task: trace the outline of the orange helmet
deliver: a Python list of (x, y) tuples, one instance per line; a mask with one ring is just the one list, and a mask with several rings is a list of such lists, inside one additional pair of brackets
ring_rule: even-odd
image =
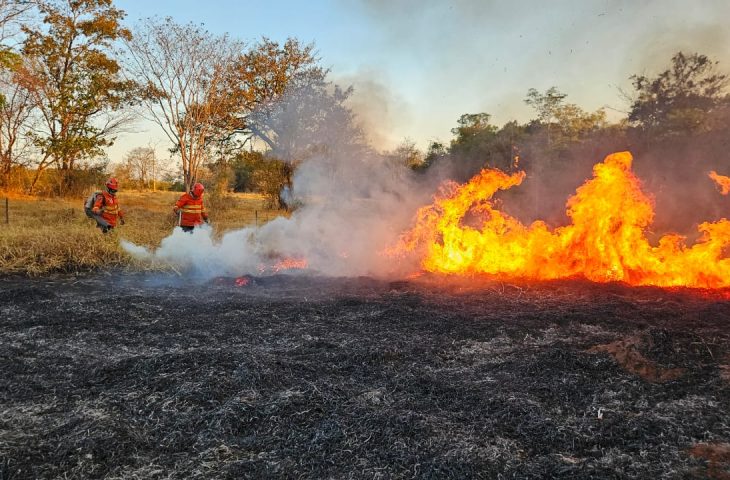
[(192, 192), (196, 197), (200, 197), (203, 193), (205, 189), (203, 185), (203, 184), (198, 182), (194, 184), (191, 190)]
[(114, 177), (110, 177), (106, 182), (105, 184), (107, 188), (107, 190), (111, 193), (115, 193), (118, 189), (118, 180)]

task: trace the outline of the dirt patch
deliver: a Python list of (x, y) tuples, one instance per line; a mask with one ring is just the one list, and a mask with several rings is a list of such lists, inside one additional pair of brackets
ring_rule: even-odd
[(592, 353), (603, 352), (610, 354), (622, 368), (631, 373), (639, 376), (647, 381), (659, 383), (671, 381), (677, 379), (686, 373), (686, 369), (680, 368), (666, 368), (659, 365), (655, 362), (646, 358), (640, 351), (645, 341), (639, 337), (629, 337), (629, 338), (602, 345), (592, 347), (588, 351)]
[(719, 480), (726, 480), (730, 479), (730, 444), (725, 443), (719, 444), (698, 444), (691, 448), (689, 452), (691, 456), (702, 459), (707, 461), (707, 465), (705, 470), (697, 471), (705, 478)]

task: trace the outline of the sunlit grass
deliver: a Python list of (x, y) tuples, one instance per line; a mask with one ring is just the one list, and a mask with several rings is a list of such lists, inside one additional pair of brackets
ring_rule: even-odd
[[(126, 215), (126, 224), (107, 235), (100, 234), (93, 220), (87, 218), (83, 211), (83, 199), (56, 199), (10, 198), (9, 203), (9, 223), (5, 224), (5, 198), (0, 194), (0, 273), (18, 273), (36, 275), (52, 272), (75, 272), (101, 268), (124, 268), (137, 269), (149, 267), (137, 263), (120, 247), (119, 240), (123, 239), (148, 247), (157, 247), (162, 239), (171, 233), (177, 221), (171, 208), (181, 193), (175, 192), (119, 192), (120, 204)], [(230, 230), (263, 223), (278, 216), (281, 212), (267, 208), (265, 198), (254, 194), (232, 194), (223, 196), (209, 196), (206, 201), (215, 235), (219, 236)]]

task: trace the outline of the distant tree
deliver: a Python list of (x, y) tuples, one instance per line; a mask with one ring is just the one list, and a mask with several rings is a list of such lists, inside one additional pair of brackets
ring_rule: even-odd
[(554, 86), (542, 93), (533, 88), (529, 89), (524, 102), (528, 105), (535, 109), (538, 114), (538, 121), (545, 124), (551, 123), (555, 117), (555, 113), (567, 95), (561, 92)]
[(42, 170), (51, 163), (62, 172), (63, 181), (59, 185), (62, 193), (70, 188), (74, 171), (80, 161), (103, 155), (103, 148), (113, 144), (115, 136), (131, 121), (131, 117), (120, 113), (133, 99), (135, 83), (123, 78), (113, 47), (119, 39), (130, 39), (130, 32), (120, 25), (125, 13), (112, 6), (111, 0), (60, 0), (39, 3), (44, 26), (23, 25), (24, 41), (22, 45), (28, 80), (25, 86), (31, 93), (35, 107), (39, 110), (42, 121), (33, 139), (43, 154), (31, 190)]
[(565, 104), (558, 107), (554, 113), (557, 133), (557, 141), (561, 146), (572, 142), (577, 142), (583, 139), (588, 134), (600, 130), (608, 125), (605, 112), (602, 108), (594, 112), (587, 112), (575, 104)]
[(607, 125), (605, 110), (601, 109), (594, 112), (587, 112), (577, 105), (564, 102), (568, 95), (561, 92), (554, 86), (542, 93), (533, 88), (529, 89), (524, 103), (533, 107), (537, 113), (536, 126), (538, 131), (543, 129), (548, 149), (562, 150), (572, 143), (578, 142), (590, 133), (599, 130)]
[(422, 170), (429, 168), (441, 159), (445, 158), (448, 154), (447, 148), (442, 142), (436, 141), (432, 141), (429, 145), (425, 156), (423, 162)]
[(415, 142), (410, 139), (406, 138), (392, 151), (386, 154), (388, 162), (396, 173), (404, 171), (403, 167), (413, 170), (417, 170), (424, 167), (425, 155), (416, 147)]
[(451, 142), (449, 151), (454, 161), (463, 164), (466, 175), (471, 175), (483, 167), (497, 168), (508, 170), (511, 165), (511, 156), (509, 152), (503, 156), (502, 138), (499, 127), (490, 123), (491, 115), (484, 113), (476, 114), (463, 114), (457, 122), (458, 126), (451, 131), (456, 136)]
[(460, 143), (464, 143), (473, 138), (489, 134), (495, 134), (498, 128), (490, 123), (491, 115), (486, 113), (479, 113), (475, 114), (463, 114), (457, 121), (458, 126), (450, 131), (456, 136), (453, 142)]
[(124, 161), (129, 171), (130, 178), (134, 181), (138, 182), (141, 187), (148, 188), (152, 186), (156, 174), (155, 169), (157, 161), (154, 148), (149, 147), (137, 147), (128, 152)]
[(194, 24), (180, 25), (170, 18), (162, 19), (152, 18), (146, 20), (135, 29), (135, 37), (126, 43), (130, 54), (130, 68), (133, 74), (145, 87), (144, 101), (151, 120), (160, 126), (174, 147), (174, 152), (180, 156), (182, 170), (185, 186), (189, 189), (198, 177), (200, 168), (210, 157), (210, 152), (214, 142), (226, 134), (227, 121), (233, 109), (233, 98), (226, 94), (235, 61), (241, 54), (244, 45), (224, 35), (215, 35)]
[(289, 209), (294, 207), (292, 199), (283, 197), (288, 197), (287, 192), (290, 192), (289, 163), (276, 158), (267, 158), (261, 156), (257, 158), (248, 158), (253, 163), (251, 173), (251, 181), (254, 187), (254, 190), (264, 195), (272, 207)]
[(718, 107), (727, 105), (727, 96), (728, 76), (717, 71), (718, 62), (712, 60), (707, 56), (695, 53), (687, 55), (679, 52), (672, 57), (670, 67), (654, 77), (648, 77), (644, 75), (635, 75), (631, 77), (636, 95), (628, 117), (631, 124), (639, 128), (650, 137), (660, 137), (665, 135), (682, 134), (705, 131), (710, 127), (709, 123), (710, 113)]
[(261, 152), (244, 150), (238, 153), (228, 164), (232, 172), (230, 188), (237, 192), (255, 191), (255, 186), (252, 180), (252, 176), (258, 165), (261, 165), (264, 160)]

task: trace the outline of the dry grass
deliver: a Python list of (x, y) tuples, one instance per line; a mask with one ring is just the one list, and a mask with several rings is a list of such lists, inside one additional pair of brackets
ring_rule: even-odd
[[(9, 202), (9, 224), (5, 224), (5, 197), (0, 197), (0, 273), (18, 273), (36, 275), (54, 272), (73, 272), (99, 268), (141, 268), (118, 246), (121, 238), (149, 247), (157, 247), (162, 239), (171, 233), (176, 221), (171, 209), (180, 192), (119, 192), (120, 204), (126, 215), (126, 224), (110, 234), (102, 235), (83, 211), (83, 199), (59, 199), (11, 198)], [(282, 214), (278, 211), (267, 209), (263, 197), (253, 194), (232, 194), (221, 198), (212, 196), (207, 199), (211, 222), (217, 236), (226, 231), (255, 224), (257, 215), (259, 225)]]

